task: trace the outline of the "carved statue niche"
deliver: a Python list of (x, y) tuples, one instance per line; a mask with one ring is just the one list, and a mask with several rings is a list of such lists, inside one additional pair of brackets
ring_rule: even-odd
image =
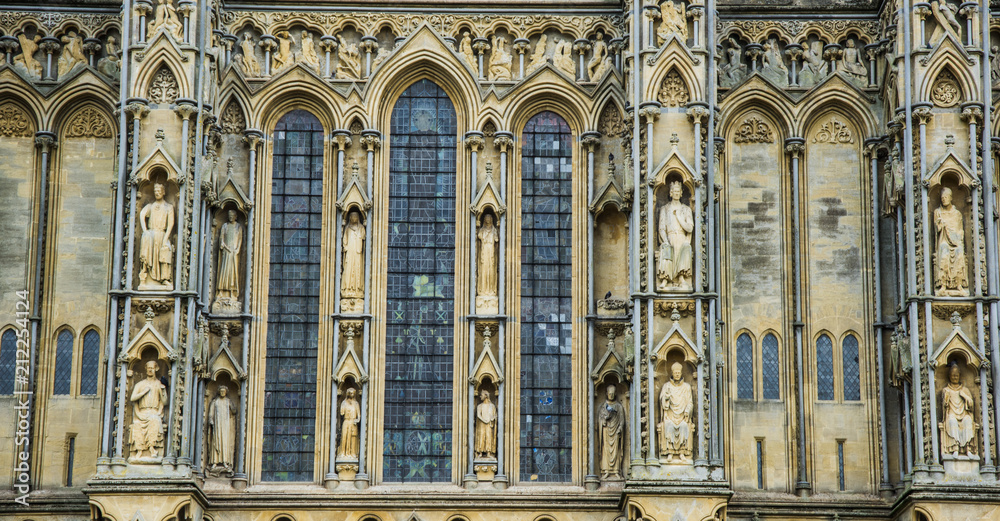
[(491, 51), (489, 63), (489, 78), (493, 81), (509, 81), (513, 78), (511, 69), (513, 62), (512, 56), (507, 47), (508, 39), (500, 35), (494, 35), (491, 39)]
[(536, 70), (546, 65), (549, 61), (551, 57), (546, 51), (547, 41), (547, 35), (541, 34), (536, 42), (525, 71), (525, 75), (529, 75)]
[(88, 61), (83, 50), (83, 39), (76, 30), (69, 30), (66, 34), (61, 37), (62, 47), (60, 56), (58, 62), (58, 78), (61, 80), (78, 66), (85, 66)]
[(664, 338), (658, 345), (651, 358), (654, 364), (656, 383), (659, 387), (657, 402), (656, 428), (658, 449), (660, 461), (665, 464), (690, 464), (692, 460), (692, 448), (696, 433), (693, 384), (702, 359), (693, 348), (693, 344), (679, 325), (680, 315), (675, 306), (671, 315), (673, 325)]
[(256, 54), (255, 49), (257, 44), (255, 35), (249, 30), (243, 31), (242, 39), (240, 43), (241, 52), (240, 65), (246, 77), (257, 77), (261, 76), (262, 71), (260, 59)]
[(784, 62), (782, 51), (777, 37), (771, 35), (762, 46), (762, 63), (761, 74), (778, 87), (787, 87), (789, 83), (789, 72), (787, 67)]
[(619, 481), (624, 479), (624, 455), (626, 451), (627, 429), (627, 409), (624, 402), (628, 399), (623, 386), (615, 376), (610, 375), (595, 389), (597, 417), (596, 434), (598, 440), (597, 457), (599, 463), (600, 479), (604, 481)]
[(492, 337), (498, 326), (494, 323), (478, 322), (475, 327), (481, 332), (481, 347), (469, 379), (469, 389), (475, 393), (474, 434), (474, 469), (480, 482), (491, 482), (498, 469), (497, 460), (498, 414), (497, 405), (502, 398), (499, 385), (503, 382), (503, 370), (494, 352)]
[(593, 54), (587, 65), (588, 76), (592, 82), (599, 82), (603, 77), (612, 67), (612, 56), (608, 51), (608, 47), (604, 40), (604, 35), (602, 31), (598, 31), (592, 44)]
[(659, 5), (661, 20), (657, 32), (657, 39), (658, 45), (662, 46), (669, 37), (676, 35), (681, 43), (685, 43), (688, 37), (688, 26), (686, 10), (686, 6), (684, 0), (665, 0)]
[(933, 225), (933, 233), (932, 237), (935, 296), (969, 296), (969, 273), (967, 252), (968, 228), (967, 224), (969, 185), (972, 181), (967, 172), (968, 167), (956, 158), (950, 148), (945, 157), (926, 179), (930, 183), (929, 196), (933, 206), (931, 221)]
[(959, 479), (979, 479), (979, 451), (977, 434), (980, 428), (977, 416), (979, 409), (978, 399), (980, 395), (978, 378), (984, 359), (971, 340), (964, 332), (961, 325), (962, 319), (957, 311), (951, 315), (952, 330), (935, 351), (931, 362), (939, 394), (936, 401), (938, 411), (941, 458), (948, 476)]
[(169, 381), (171, 364), (178, 359), (178, 355), (158, 330), (154, 322), (155, 315), (151, 307), (147, 307), (144, 316), (146, 322), (117, 360), (126, 366), (127, 384), (126, 396), (128, 400), (127, 419), (122, 419), (128, 427), (129, 464), (160, 464), (165, 452), (166, 433), (170, 410)]
[(571, 78), (576, 78), (576, 64), (573, 58), (573, 40), (563, 37), (554, 37), (554, 48), (552, 56), (552, 62), (555, 67)]
[(340, 289), (341, 305), (341, 312), (349, 314), (362, 313), (364, 309), (366, 260), (365, 255), (365, 243), (367, 239), (367, 212), (371, 207), (371, 203), (360, 183), (358, 163), (354, 163), (350, 179), (345, 186), (341, 196), (337, 203), (337, 208), (342, 211), (343, 219), (341, 235), (342, 252)]
[(306, 65), (316, 71), (320, 71), (320, 60), (316, 50), (316, 43), (311, 32), (305, 28), (300, 31), (300, 51), (295, 56), (295, 61)]
[(735, 87), (747, 76), (748, 70), (747, 65), (742, 62), (742, 45), (737, 41), (735, 37), (730, 36), (722, 47), (721, 51), (726, 54), (727, 60), (724, 64), (720, 63), (718, 75), (720, 87), (727, 88)]
[(828, 74), (828, 68), (823, 56), (823, 52), (824, 42), (814, 37), (811, 39), (800, 42), (803, 48), (802, 61), (802, 67), (798, 76), (799, 86), (806, 88), (814, 86), (823, 80)]
[(956, 44), (961, 45), (962, 24), (957, 19), (957, 15), (960, 7), (945, 0), (933, 0), (930, 4), (935, 24), (928, 43), (933, 46), (938, 44), (947, 36), (952, 36)]
[(155, 181), (140, 186), (143, 203), (137, 217), (136, 227), (138, 232), (138, 290), (168, 291), (173, 289), (173, 275), (176, 235), (175, 221), (176, 215), (175, 207), (170, 201), (176, 201), (176, 187), (169, 185), (162, 181), (165, 176), (157, 176)]
[[(21, 52), (14, 57), (14, 66), (30, 78), (36, 80), (41, 80), (43, 69), (42, 63), (35, 59), (35, 54), (38, 50), (42, 38), (42, 34), (32, 27), (26, 25), (25, 29), (17, 34), (19, 45)], [(34, 36), (30, 37), (26, 31), (31, 28)]]
[(841, 71), (846, 74), (847, 78), (860, 87), (866, 86), (868, 82), (868, 70), (860, 51), (857, 47), (858, 43), (864, 43), (851, 37), (844, 44), (844, 51), (843, 58), (838, 62), (838, 66)]
[(362, 409), (361, 396), (369, 378), (361, 359), (358, 354), (359, 350), (355, 340), (362, 335), (363, 323), (355, 321), (345, 321), (340, 324), (341, 335), (343, 340), (343, 350), (334, 372), (334, 381), (337, 385), (337, 392), (339, 403), (336, 409), (338, 421), (338, 435), (336, 463), (339, 481), (352, 481), (359, 469), (361, 418)]
[(338, 461), (352, 461), (357, 462), (360, 454), (360, 433), (361, 409), (358, 399), (357, 383), (351, 378), (347, 378), (337, 393), (343, 396), (338, 409), (338, 416), (340, 420), (338, 435), (340, 439), (337, 448), (337, 455)]
[(496, 462), (497, 454), (497, 428), (498, 410), (491, 398), (498, 395), (493, 382), (487, 376), (478, 387), (476, 395), (477, 401), (475, 412), (474, 447), (475, 461), (491, 460)]
[(115, 36), (108, 35), (104, 44), (105, 56), (98, 60), (96, 68), (102, 74), (115, 81), (120, 80), (120, 49)]
[(234, 204), (225, 205), (216, 218), (216, 225), (219, 231), (216, 241), (217, 255), (217, 263), (215, 267), (215, 292), (216, 298), (212, 309), (213, 313), (221, 315), (236, 315), (241, 311), (240, 302), (240, 287), (244, 279), (243, 262), (244, 257), (243, 253), (245, 241), (245, 227), (240, 218), (244, 217)]
[(152, 35), (161, 28), (179, 42), (183, 40), (183, 26), (178, 16), (172, 0), (156, 0), (157, 4), (154, 11), (154, 15), (149, 23), (148, 34)]
[(478, 60), (472, 48), (472, 37), (469, 31), (467, 30), (462, 32), (462, 37), (459, 44), (459, 52), (474, 72), (478, 73), (479, 71)]
[(500, 218), (506, 210), (501, 198), (501, 194), (494, 178), (492, 164), (487, 161), (485, 179), (470, 208), (476, 218), (477, 227), (476, 236), (477, 260), (476, 273), (476, 314), (492, 315), (499, 313), (499, 296), (498, 275), (503, 268), (499, 261), (499, 242), (501, 233)]
[(338, 62), (336, 68), (336, 77), (340, 79), (357, 80), (362, 78), (362, 71), (360, 54), (357, 41), (353, 38), (349, 40), (345, 38), (344, 33), (338, 36), (338, 43), (337, 52)]
[(672, 173), (664, 177), (664, 184), (654, 191), (657, 196), (658, 205), (656, 226), (657, 248), (654, 254), (657, 291), (690, 291), (692, 287), (692, 268), (693, 264), (692, 241), (694, 225), (694, 215), (690, 205), (690, 190), (684, 183), (680, 174)]
[(238, 411), (239, 398), (238, 396), (239, 384), (233, 381), (233, 376), (227, 372), (221, 372), (208, 386), (206, 393), (206, 407), (207, 415), (205, 420), (206, 460), (206, 470), (210, 477), (231, 476), (234, 469), (234, 460), (236, 437), (236, 415)]

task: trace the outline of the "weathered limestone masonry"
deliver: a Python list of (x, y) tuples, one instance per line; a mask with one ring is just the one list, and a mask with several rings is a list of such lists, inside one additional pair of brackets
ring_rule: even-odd
[(1000, 3), (946, 0), (506, 0), (287, 1), (99, 0), (36, 2), (12, 0), (0, 10), (0, 468), (0, 518), (13, 520), (174, 521), (417, 521), (1000, 520), (1000, 282), (996, 161), (1000, 152)]

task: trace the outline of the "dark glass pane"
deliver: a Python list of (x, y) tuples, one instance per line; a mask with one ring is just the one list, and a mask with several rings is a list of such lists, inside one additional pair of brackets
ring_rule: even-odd
[(852, 335), (848, 335), (843, 342), (842, 357), (843, 355), (844, 400), (852, 401), (856, 401), (860, 400), (859, 348), (858, 339)]
[(430, 80), (421, 80), (409, 87), (398, 100), (391, 117), (387, 311), (384, 446), (384, 480), (388, 482), (451, 482), (453, 388), (456, 137), (457, 125), (453, 106), (444, 91)]
[(320, 243), (323, 164), (323, 127), (314, 115), (302, 110), (295, 110), (285, 115), (278, 123), (274, 133), (268, 321), (263, 440), (262, 481), (309, 481), (313, 480), (315, 432), (316, 378), (320, 273)]
[(822, 335), (817, 341), (817, 395), (819, 400), (834, 400), (834, 395), (833, 354), (833, 348), (831, 338), (826, 335)]
[(7, 329), (0, 338), (0, 395), (10, 395), (14, 392), (16, 357), (16, 336), (13, 330)]
[(571, 245), (572, 135), (566, 122), (554, 112), (541, 112), (529, 121), (522, 136), (522, 180), (521, 309), (520, 474), (523, 481), (566, 482), (571, 481), (572, 385), (570, 378), (572, 350), (571, 321)]
[(778, 340), (773, 334), (767, 334), (762, 341), (762, 376), (763, 398), (773, 400), (780, 399), (780, 378)]
[(99, 357), (100, 339), (98, 334), (95, 330), (90, 330), (84, 335), (83, 344), (83, 349), (81, 359), (81, 368), (80, 395), (97, 395), (99, 368)]
[(737, 338), (737, 398), (752, 400), (754, 397), (754, 376), (753, 347), (752, 342), (748, 334), (744, 333)]
[(58, 334), (57, 338), (55, 368), (53, 394), (58, 395), (70, 395), (73, 349), (73, 334), (67, 330), (63, 330)]

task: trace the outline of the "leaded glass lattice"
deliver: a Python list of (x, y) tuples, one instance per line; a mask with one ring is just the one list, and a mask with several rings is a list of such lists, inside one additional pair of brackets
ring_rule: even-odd
[(84, 334), (81, 361), (80, 395), (97, 395), (99, 368), (99, 350), (100, 342), (99, 335), (95, 330), (91, 330)]
[(821, 335), (817, 340), (816, 344), (817, 354), (817, 396), (819, 400), (834, 400), (833, 348), (832, 341), (828, 335)]
[(778, 341), (775, 335), (769, 333), (764, 338), (762, 342), (762, 377), (763, 399), (775, 400), (780, 399), (780, 378)]
[(282, 117), (274, 131), (273, 171), (271, 193), (270, 263), (268, 298), (267, 361), (266, 365), (262, 468), (261, 481), (309, 481), (313, 479), (315, 434), (317, 349), (318, 338), (324, 131), (316, 116), (302, 110), (295, 110)]
[(57, 335), (55, 367), (53, 394), (58, 395), (69, 395), (71, 387), (72, 361), (73, 353), (73, 336), (71, 332), (67, 330), (63, 330)]
[(442, 89), (429, 80), (421, 80), (410, 86), (397, 101), (391, 116), (387, 311), (386, 320), (386, 369), (383, 479), (388, 482), (451, 482), (453, 392), (454, 312), (456, 157), (457, 122), (453, 104)]
[(571, 248), (572, 134), (566, 122), (554, 112), (542, 112), (527, 122), (522, 137), (522, 165), (521, 315), (520, 474), (522, 481), (567, 482), (571, 480), (571, 435), (572, 413), (571, 359), (572, 355)]
[(12, 395), (14, 391), (16, 360), (16, 336), (13, 330), (7, 329), (0, 337), (0, 395)]
[(849, 335), (844, 338), (842, 346), (844, 390), (844, 400), (849, 401), (856, 401), (860, 400), (859, 348), (858, 339), (853, 335)]
[(738, 336), (736, 344), (737, 350), (737, 398), (751, 400), (754, 398), (754, 379), (753, 346), (752, 341), (748, 334), (744, 333)]

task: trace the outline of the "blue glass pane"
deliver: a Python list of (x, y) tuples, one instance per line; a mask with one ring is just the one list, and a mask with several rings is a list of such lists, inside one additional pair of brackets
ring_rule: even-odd
[(99, 355), (100, 339), (98, 334), (95, 330), (90, 330), (84, 335), (83, 344), (83, 349), (81, 359), (81, 368), (80, 395), (97, 395), (99, 368)]
[(315, 431), (316, 386), (319, 303), (323, 163), (323, 127), (314, 115), (302, 110), (296, 110), (284, 115), (275, 128), (273, 161), (268, 321), (263, 440), (262, 481), (309, 481), (313, 480)]
[(421, 80), (410, 86), (398, 100), (391, 117), (387, 310), (386, 323), (386, 369), (383, 479), (388, 482), (451, 482), (453, 392), (456, 154), (457, 123), (453, 105), (443, 90), (429, 80)]
[(16, 357), (16, 336), (13, 330), (7, 329), (0, 338), (0, 395), (10, 395), (14, 392)]
[(57, 338), (55, 368), (53, 394), (58, 395), (66, 395), (70, 394), (72, 367), (73, 345), (73, 335), (67, 330), (63, 330), (58, 334)]
[(842, 348), (844, 379), (844, 400), (855, 401), (860, 400), (859, 348), (857, 337), (850, 335), (844, 339)]
[(571, 245), (572, 135), (566, 122), (553, 112), (541, 112), (529, 121), (522, 136), (522, 166), (521, 318), (520, 473), (523, 481), (566, 482), (571, 480), (572, 370)]
[(778, 340), (773, 334), (767, 334), (762, 341), (762, 377), (763, 399), (775, 400), (780, 399), (780, 378)]
[(833, 354), (833, 348), (831, 339), (826, 335), (822, 335), (817, 341), (817, 395), (819, 400), (834, 400), (834, 395)]
[(749, 335), (743, 333), (737, 339), (737, 398), (752, 400), (754, 397), (754, 377), (753, 346)]

